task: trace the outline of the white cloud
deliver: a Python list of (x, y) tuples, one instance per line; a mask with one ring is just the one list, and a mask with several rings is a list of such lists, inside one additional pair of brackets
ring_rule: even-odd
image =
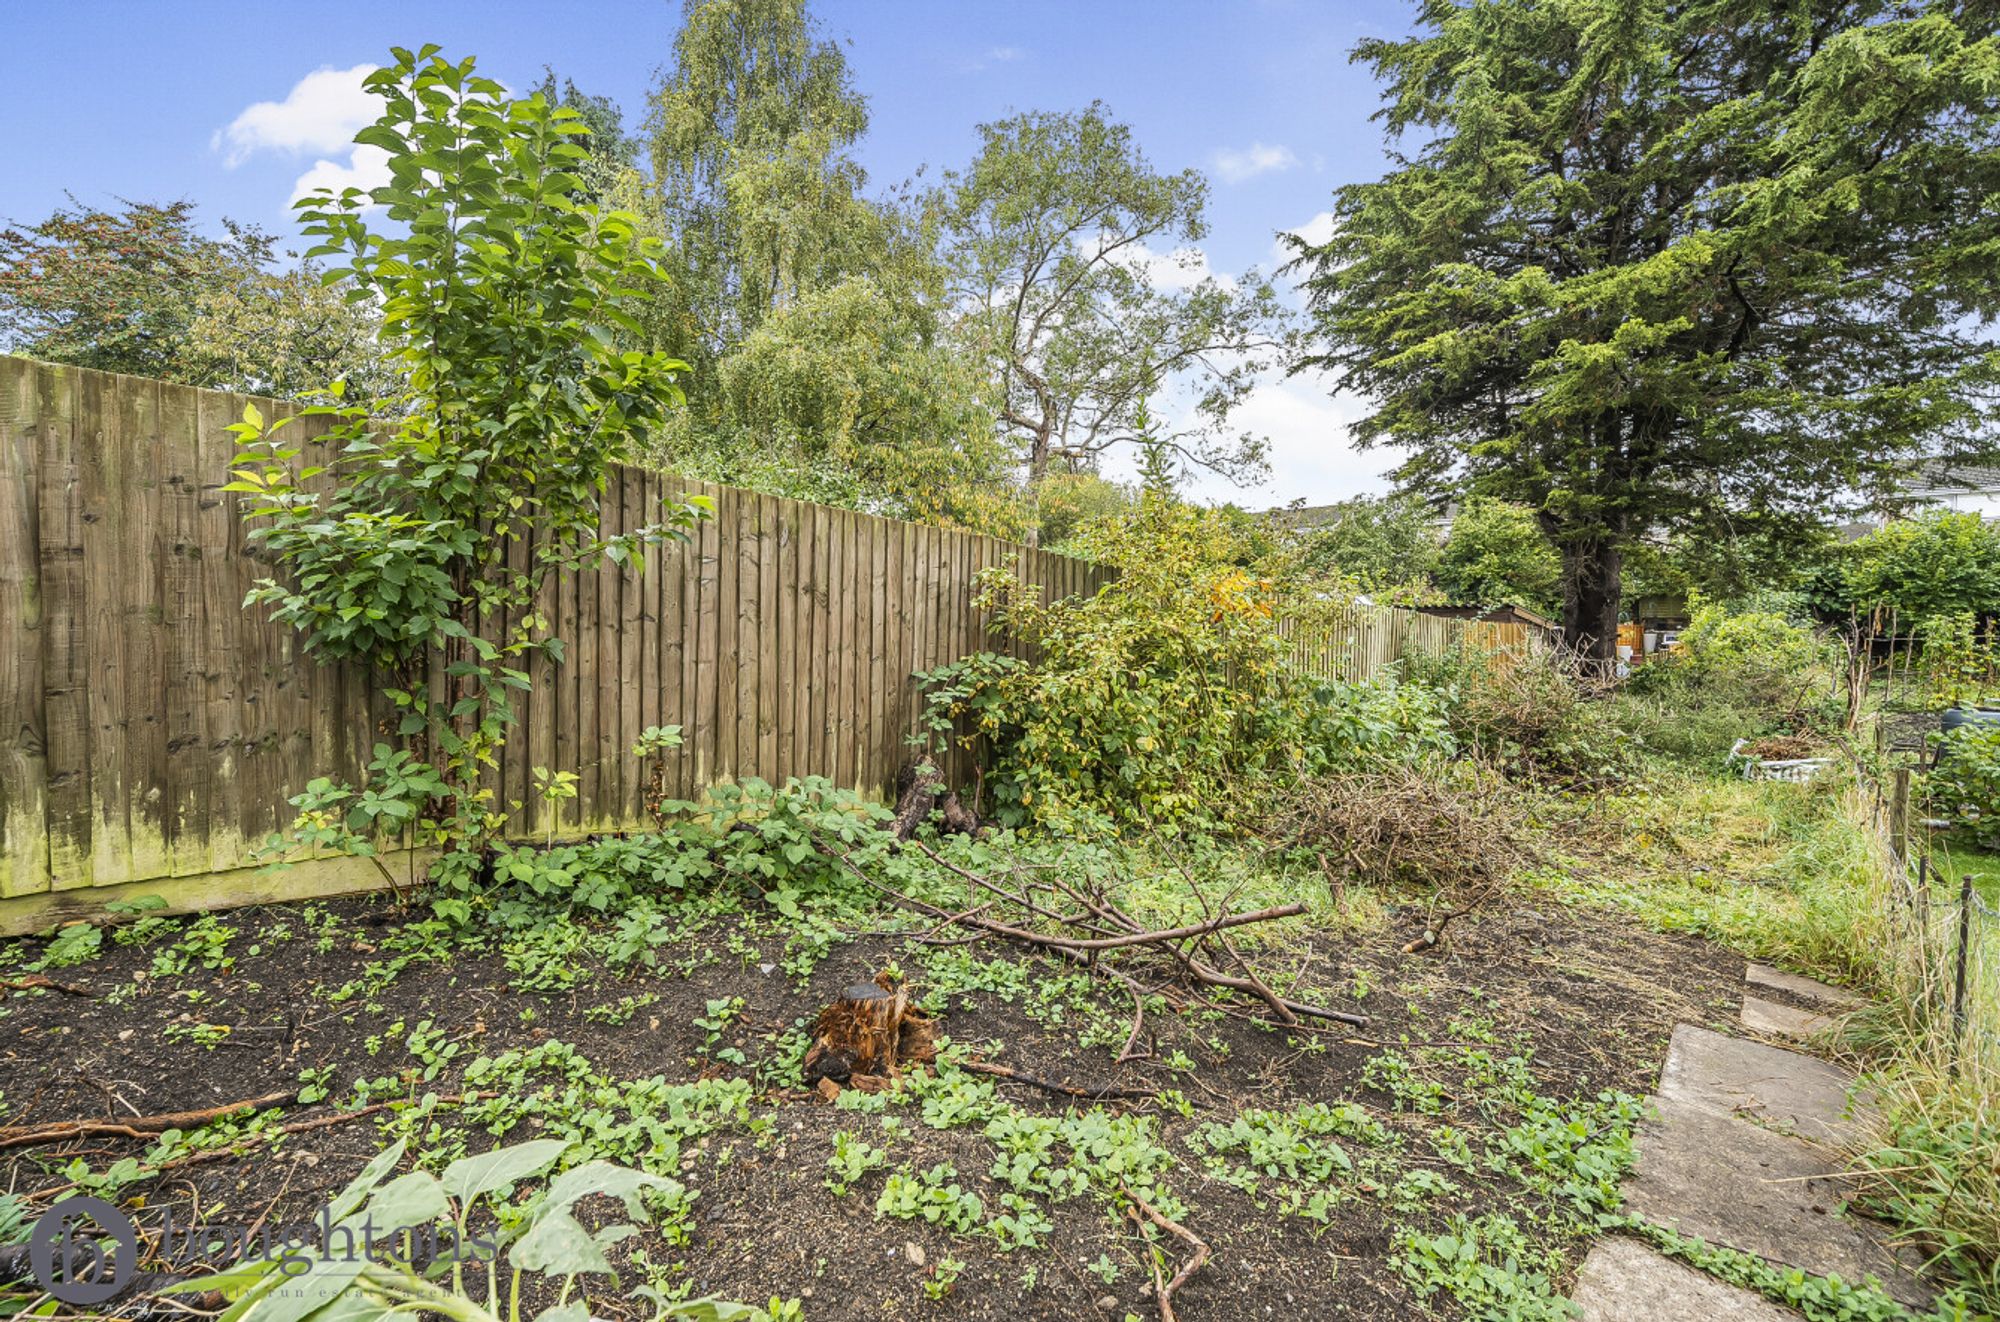
[(1299, 159), (1289, 147), (1255, 142), (1243, 149), (1224, 148), (1214, 153), (1214, 165), (1225, 180), (1231, 183), (1240, 183), (1266, 173), (1279, 172), (1293, 168), (1300, 164)]
[(357, 131), (379, 118), (381, 101), (363, 88), (363, 81), (377, 66), (364, 63), (345, 70), (322, 67), (297, 81), (283, 100), (254, 102), (212, 138), (213, 149), (226, 152), (225, 164), (233, 169), (260, 152), (296, 158), (314, 154), (314, 163), (294, 180), (289, 197), (293, 201), (323, 187), (339, 191), (349, 186), (369, 190), (389, 182), (386, 153), (378, 148), (352, 144)]
[(292, 202), (323, 187), (337, 194), (347, 187), (355, 187), (366, 192), (391, 182), (387, 153), (380, 148), (364, 145), (352, 147), (347, 164), (322, 158), (295, 181), (291, 195)]
[[(1204, 503), (1232, 502), (1249, 509), (1265, 509), (1302, 499), (1308, 504), (1326, 504), (1363, 494), (1381, 494), (1394, 485), (1388, 475), (1403, 459), (1401, 450), (1385, 447), (1361, 452), (1352, 445), (1350, 428), (1369, 411), (1366, 402), (1348, 393), (1331, 393), (1332, 378), (1310, 371), (1290, 378), (1274, 372), (1265, 376), (1230, 417), (1230, 433), (1248, 432), (1268, 440), (1269, 475), (1253, 485), (1239, 485), (1215, 473), (1197, 469), (1184, 474), (1183, 496)], [(1171, 389), (1156, 402), (1168, 430), (1185, 423), (1190, 402)], [(1129, 481), (1136, 477), (1136, 456), (1123, 446), (1106, 457), (1106, 475)]]
[(968, 74), (983, 71), (992, 65), (1013, 63), (1027, 58), (1030, 53), (1026, 48), (1010, 45), (1002, 45), (988, 48), (976, 57), (961, 60), (958, 65), (959, 72)]
[(1193, 475), (1188, 493), (1192, 498), (1215, 501), (1231, 500), (1250, 508), (1266, 508), (1303, 498), (1308, 504), (1329, 503), (1361, 494), (1386, 492), (1392, 484), (1387, 475), (1402, 459), (1400, 452), (1391, 449), (1357, 450), (1350, 440), (1350, 428), (1370, 411), (1365, 400), (1346, 393), (1329, 394), (1331, 380), (1318, 374), (1304, 373), (1294, 377), (1270, 377), (1261, 382), (1231, 416), (1231, 431), (1245, 431), (1268, 438), (1269, 479), (1258, 488), (1246, 491), (1212, 474)]
[(226, 128), (215, 133), (212, 145), (218, 150), (227, 149), (226, 164), (234, 168), (260, 150), (290, 154), (329, 153), (346, 149), (356, 132), (380, 115), (380, 101), (362, 87), (362, 82), (377, 66), (365, 63), (343, 71), (325, 67), (301, 77), (282, 101), (261, 101), (248, 106)]
[(1213, 268), (1205, 251), (1198, 247), (1187, 247), (1165, 252), (1155, 252), (1141, 243), (1121, 252), (1119, 259), (1127, 265), (1145, 270), (1155, 288), (1163, 292), (1177, 292), (1191, 288), (1209, 279), (1214, 279), (1226, 288), (1235, 286), (1234, 278)]

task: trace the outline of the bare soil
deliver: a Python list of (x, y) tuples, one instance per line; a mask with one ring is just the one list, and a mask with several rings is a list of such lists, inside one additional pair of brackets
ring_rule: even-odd
[[(953, 1042), (1024, 1073), (1072, 1085), (1180, 1089), (1193, 1115), (1156, 1101), (1102, 1103), (1108, 1111), (1156, 1115), (1163, 1142), (1185, 1158), (1170, 1180), (1214, 1256), (1174, 1300), (1184, 1322), (1450, 1314), (1449, 1304), (1420, 1304), (1390, 1260), (1395, 1215), (1370, 1197), (1341, 1202), (1323, 1227), (1212, 1177), (1187, 1151), (1188, 1135), (1250, 1107), (1284, 1109), (1305, 1101), (1357, 1100), (1413, 1138), (1441, 1119), (1412, 1115), (1362, 1078), (1371, 1057), (1457, 1044), (1526, 1054), (1545, 1094), (1649, 1093), (1674, 1022), (1727, 1023), (1741, 1002), (1742, 959), (1696, 938), (1650, 933), (1612, 915), (1540, 906), (1529, 896), (1457, 920), (1440, 949), (1406, 957), (1398, 949), (1423, 926), (1419, 909), (1394, 911), (1382, 930), (1338, 938), (1322, 935), (1262, 956), (1300, 998), (1369, 1013), (1369, 1028), (1302, 1034), (1150, 1014), (1154, 1058), (1117, 1064), (1131, 1001), (1108, 988), (1096, 1013), (1120, 1041), (1084, 1045), (1086, 1014), (1047, 1011), (979, 989), (950, 997), (940, 1026)], [(527, 993), (498, 951), (440, 948), (373, 989), (329, 1000), (386, 960), (393, 935), (424, 914), (379, 900), (227, 913), (229, 967), (155, 972), (186, 926), (139, 946), (107, 941), (100, 957), (49, 975), (89, 995), (17, 990), (0, 1002), (0, 1123), (11, 1125), (180, 1111), (297, 1088), (304, 1072), (331, 1067), (331, 1097), (283, 1109), (285, 1121), (338, 1113), (357, 1079), (407, 1071), (405, 1095), (459, 1093), (470, 1060), (560, 1039), (602, 1073), (626, 1080), (749, 1075), (774, 1034), (805, 1025), (838, 990), (896, 962), (921, 996), (926, 953), (890, 919), (833, 947), (803, 984), (786, 972), (783, 931), (751, 932), (734, 919), (690, 931), (688, 968), (619, 977), (591, 968), (576, 987)], [(875, 1130), (877, 1117), (839, 1109), (808, 1089), (765, 1090), (753, 1109), (769, 1128), (704, 1135), (682, 1155), (682, 1177), (698, 1194), (685, 1244), (644, 1233), (637, 1246), (698, 1296), (802, 1298), (809, 1319), (1068, 1319), (1157, 1315), (1142, 1240), (1088, 1197), (1055, 1204), (1048, 1246), (1001, 1254), (993, 1240), (875, 1215), (882, 1170), (841, 1198), (824, 1186), (835, 1133)], [(150, 1215), (235, 1223), (306, 1220), (383, 1145), (381, 1113), (293, 1135), (240, 1156), (187, 1163), (119, 1191)], [(114, 1137), (0, 1151), (0, 1185), (44, 1207), (79, 1159), (95, 1172), (146, 1152), (147, 1141)], [(905, 1112), (908, 1130), (891, 1144), (891, 1169), (954, 1162), (963, 1185), (994, 1203), (993, 1148), (976, 1126), (938, 1131)], [(398, 1039), (427, 1018), (461, 1049), (426, 1079)], [(1000, 1093), (1029, 1112), (1054, 1115), (1088, 1103), (1007, 1081)], [(1028, 963), (1031, 985), (1063, 975), (1057, 966), (990, 940), (964, 953)], [(647, 1308), (608, 1288), (591, 1291), (598, 1315), (646, 1317)], [(946, 1258), (966, 1265), (942, 1300), (923, 1291)], [(41, 955), (39, 941), (0, 951), (0, 978)], [(711, 1002), (738, 996), (744, 1007), (711, 1042)], [(1476, 1214), (1502, 1196), (1476, 1184), (1450, 1208)], [(586, 1012), (649, 996), (626, 1023), (606, 1023)], [(464, 1128), (453, 1105), (439, 1106), (438, 1133)], [(1458, 1110), (1447, 1079), (1445, 1121), (1475, 1125)], [(483, 1131), (459, 1135), (475, 1151), (497, 1141)]]

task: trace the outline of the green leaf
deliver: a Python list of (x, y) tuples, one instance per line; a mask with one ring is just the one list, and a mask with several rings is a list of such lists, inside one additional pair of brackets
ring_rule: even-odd
[(481, 1195), (502, 1189), (541, 1172), (558, 1159), (569, 1145), (564, 1139), (537, 1139), (458, 1159), (447, 1167), (442, 1176), (443, 1191), (463, 1205)]
[[(399, 1163), (407, 1145), (401, 1139), (376, 1155), (350, 1183), (330, 1201), (327, 1218), (333, 1222), (343, 1221), (359, 1207), (371, 1192)], [(330, 782), (320, 778), (309, 785), (307, 790), (325, 793), (332, 789)]]
[(584, 1273), (609, 1273), (611, 1265), (591, 1233), (566, 1210), (550, 1208), (537, 1218), (527, 1231), (509, 1250), (509, 1260), (517, 1269), (551, 1275), (566, 1275)]
[(382, 1187), (369, 1201), (361, 1216), (378, 1232), (386, 1232), (397, 1228), (428, 1225), (448, 1216), (451, 1210), (438, 1180), (426, 1172), (409, 1172)]

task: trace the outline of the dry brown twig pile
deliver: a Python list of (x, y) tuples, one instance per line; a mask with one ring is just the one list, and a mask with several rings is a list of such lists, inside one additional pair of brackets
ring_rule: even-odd
[(1407, 766), (1303, 781), (1282, 796), (1263, 834), (1273, 842), (1316, 852), (1337, 890), (1344, 877), (1377, 884), (1417, 883), (1448, 891), (1485, 887), (1531, 861), (1526, 819), (1517, 793), (1498, 774), (1482, 773), (1448, 781)]
[(1314, 851), (1336, 895), (1349, 878), (1377, 885), (1414, 884), (1433, 887), (1437, 903), (1423, 933), (1403, 947), (1405, 954), (1428, 949), (1440, 942), (1447, 923), (1470, 912), (1499, 890), (1516, 871), (1536, 861), (1526, 817), (1517, 792), (1498, 773), (1478, 770), (1447, 781), (1416, 768), (1400, 766), (1306, 781), (1286, 791), (1263, 834), (1275, 844)]

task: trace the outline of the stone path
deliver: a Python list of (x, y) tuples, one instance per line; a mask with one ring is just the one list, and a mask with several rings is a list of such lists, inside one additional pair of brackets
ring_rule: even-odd
[[(1844, 1213), (1839, 1145), (1853, 1135), (1869, 1099), (1850, 1097), (1853, 1080), (1844, 1070), (1800, 1051), (1683, 1024), (1675, 1029), (1650, 1116), (1637, 1132), (1638, 1164), (1625, 1189), (1627, 1210), (1650, 1221), (1814, 1275), (1837, 1274), (1853, 1284), (1872, 1273), (1898, 1301), (1921, 1311), (1931, 1305), (1931, 1292), (1873, 1222)], [(1794, 1322), (1799, 1315), (1668, 1258), (1632, 1238), (1614, 1236), (1598, 1242), (1584, 1264), (1573, 1297), (1585, 1322), (1621, 1322), (1638, 1317), (1668, 1322)], [(1747, 972), (1741, 1025), (1757, 1038), (1808, 1039), (1859, 1003), (1850, 993), (1753, 962)]]

